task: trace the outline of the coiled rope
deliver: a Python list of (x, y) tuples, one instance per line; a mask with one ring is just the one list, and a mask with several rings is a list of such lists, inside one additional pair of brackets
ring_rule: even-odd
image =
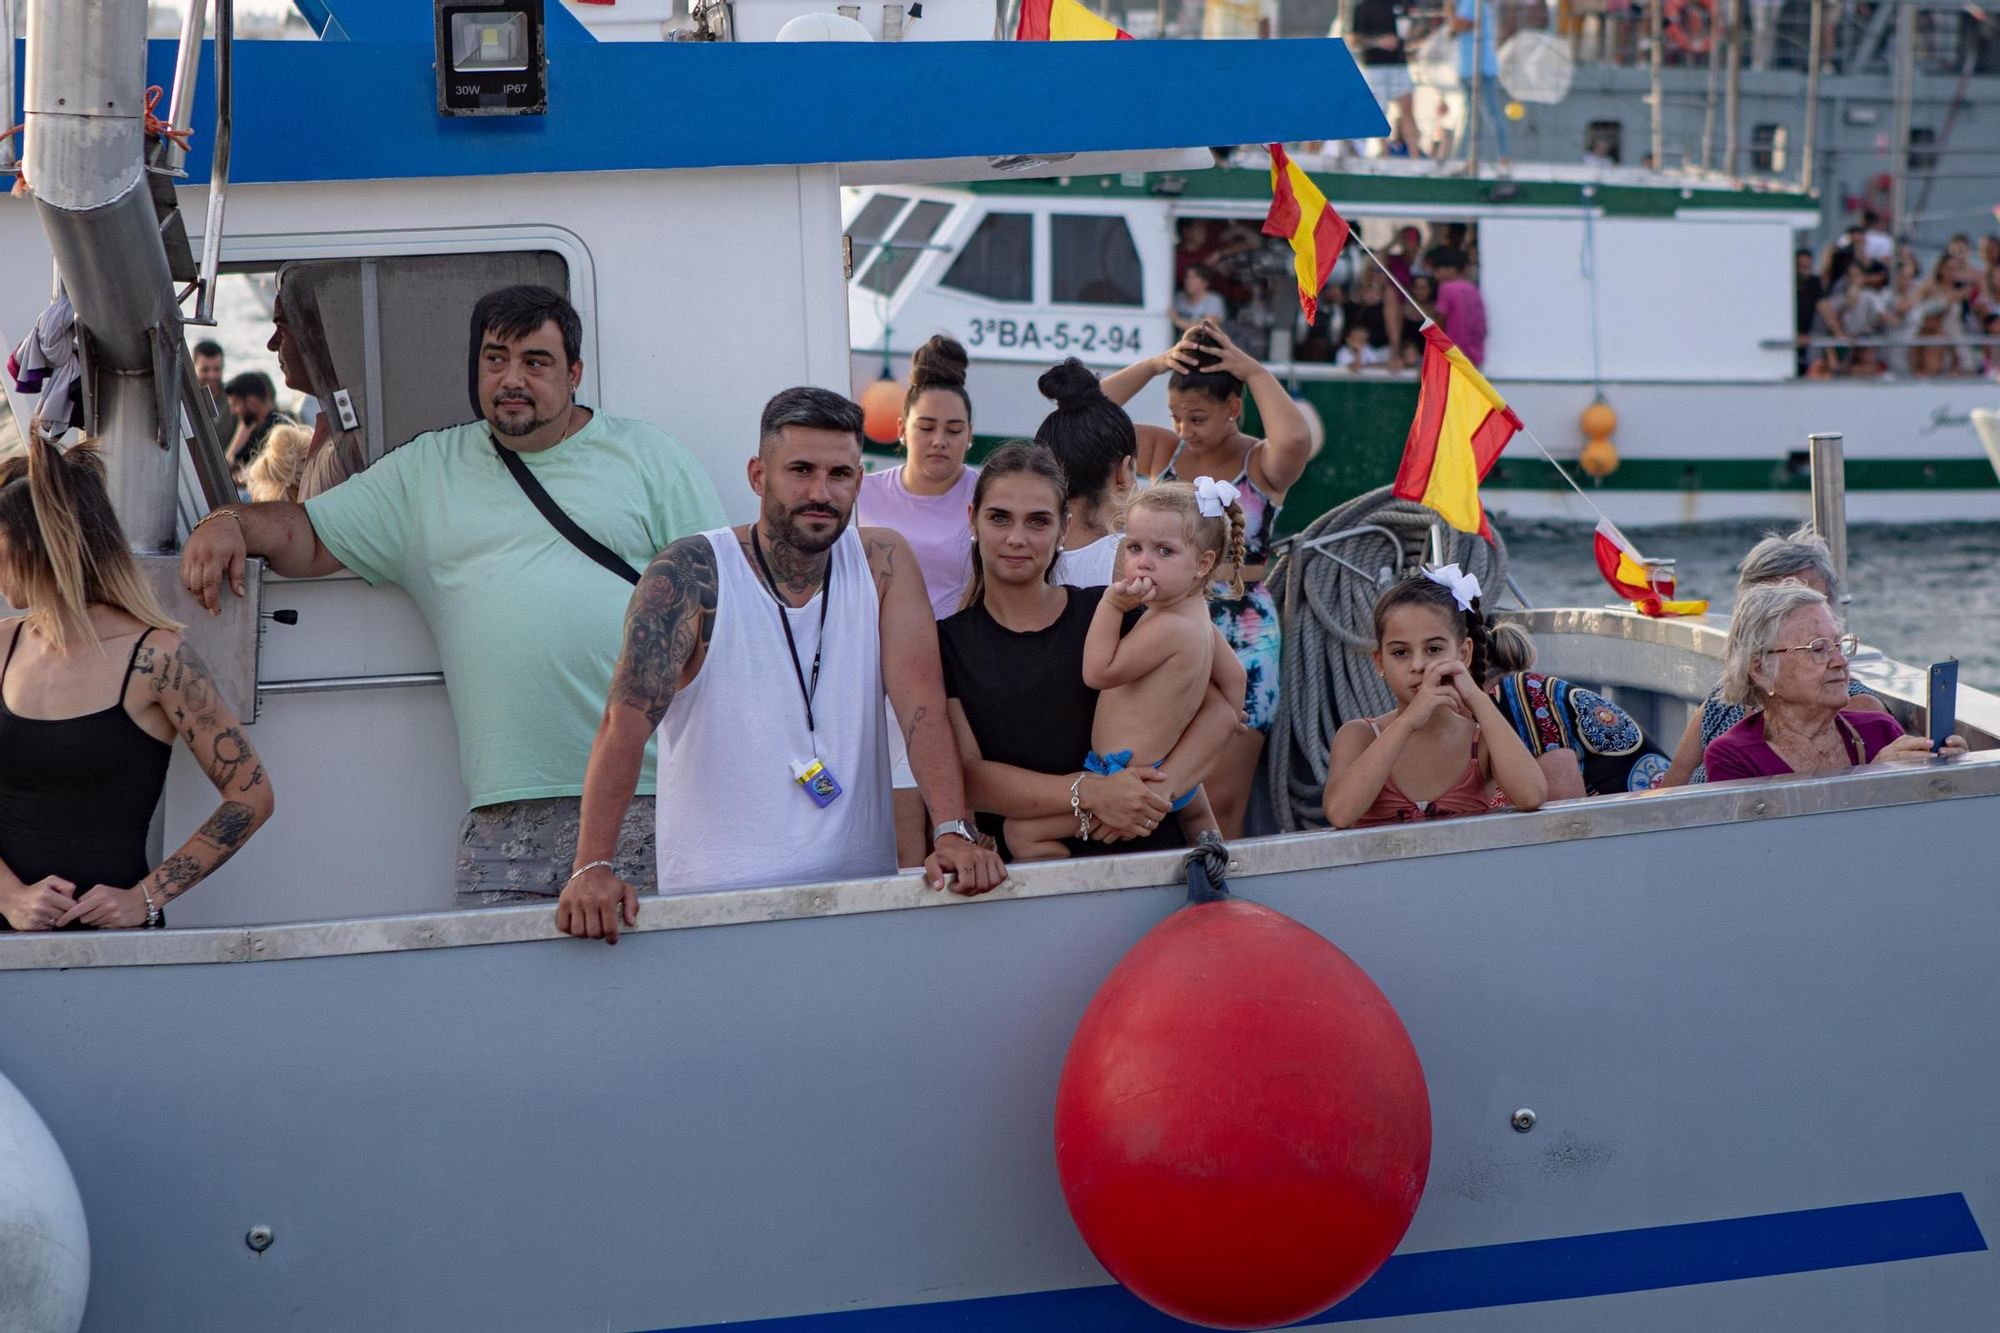
[[(1382, 590), (1428, 560), (1435, 512), (1416, 503), (1395, 498), (1385, 486), (1333, 508), (1290, 541), (1274, 563), (1266, 581), (1276, 603), (1282, 628), (1278, 703), (1265, 758), (1272, 802), (1280, 830), (1288, 832), (1323, 826), (1323, 792), (1332, 737), (1344, 721), (1391, 711), (1395, 700), (1374, 666), (1373, 606)], [(1507, 558), (1504, 544), (1444, 527), (1444, 559), (1477, 576), (1489, 609), (1507, 584)]]

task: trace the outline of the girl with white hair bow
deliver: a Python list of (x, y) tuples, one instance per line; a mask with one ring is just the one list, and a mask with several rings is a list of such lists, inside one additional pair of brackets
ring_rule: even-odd
[(1477, 578), (1451, 565), (1421, 572), (1388, 588), (1375, 603), (1376, 664), (1398, 704), (1384, 717), (1351, 719), (1337, 731), (1329, 757), (1322, 809), (1331, 826), (1344, 829), (1483, 814), (1502, 809), (1536, 810), (1548, 797), (1547, 779), (1516, 731), (1484, 689), (1492, 646)]

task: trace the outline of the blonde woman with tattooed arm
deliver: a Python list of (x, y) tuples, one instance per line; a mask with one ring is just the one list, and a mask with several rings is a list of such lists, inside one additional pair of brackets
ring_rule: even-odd
[[(33, 437), (28, 455), (0, 462), (0, 594), (29, 613), (0, 624), (0, 921), (0, 930), (161, 926), (166, 905), (228, 860), (273, 812), (273, 790), (253, 747), (204, 666), (162, 611), (132, 559), (103, 485), (102, 463), (89, 445), (62, 452)], [(210, 818), (158, 867), (146, 859), (146, 836), (176, 739), (187, 745), (223, 798)]]

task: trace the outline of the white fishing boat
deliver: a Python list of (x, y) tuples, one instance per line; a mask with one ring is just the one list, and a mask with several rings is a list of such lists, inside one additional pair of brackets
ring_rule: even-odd
[[(1582, 414), (1600, 400), (1616, 412), (1609, 469), (1590, 483), (1626, 524), (1809, 516), (1806, 435), (1837, 422), (1847, 437), (1849, 517), (1861, 523), (2000, 519), (2000, 484), (1972, 426), (1972, 410), (2000, 408), (2000, 382), (1977, 378), (1801, 378), (1794, 344), (1793, 249), (1820, 222), (1817, 196), (1650, 171), (1531, 165), (1469, 177), (1408, 160), (1343, 158), (1313, 180), (1374, 250), (1386, 254), (1398, 229), (1462, 225), (1475, 244), (1488, 325), (1483, 371), (1564, 466), (1576, 471), (1588, 439)], [(983, 388), (979, 433), (995, 441), (1031, 434), (1049, 406), (1034, 389), (1038, 371), (1066, 354), (1106, 371), (1163, 350), (1179, 336), (1171, 321), (1181, 251), (1193, 226), (1255, 233), (1272, 200), (1268, 169), (1242, 165), (1205, 171), (1115, 174), (1078, 168), (1057, 179), (983, 181), (924, 189), (850, 189), (843, 215), (856, 250), (848, 304), (857, 384), (864, 384), (938, 331), (965, 342)], [(1327, 445), (1296, 489), (1299, 524), (1393, 476), (1416, 403), (1415, 369), (1354, 371), (1331, 364), (1339, 336), (1314, 338), (1299, 310), (1289, 249), (1282, 239), (1262, 238), (1261, 248), (1230, 258), (1235, 330), (1324, 422)], [(1596, 521), (1593, 513), (1525, 440), (1508, 451), (1484, 489), (1491, 510), (1507, 518)], [(1132, 403), (1135, 419), (1166, 424), (1164, 378)], [(1367, 262), (1351, 245), (1330, 279), (1351, 289)]]
[[(90, 338), (92, 426), (106, 438), (120, 516), (283, 788), (279, 816), (174, 910), (174, 930), (0, 936), (0, 1325), (21, 1330), (611, 1329), (1157, 1329), (1176, 1325), (1109, 1281), (1065, 1213), (1050, 1140), (1058, 1068), (1084, 1006), (1119, 956), (1182, 898), (1182, 861), (1168, 852), (1026, 867), (979, 901), (932, 893), (914, 876), (649, 899), (617, 950), (559, 936), (545, 907), (449, 912), (454, 834), (465, 804), (436, 646), (406, 595), (346, 575), (287, 581), (251, 568), (246, 598), (211, 620), (179, 593), (176, 542), (221, 494), (213, 441), (175, 352), (221, 273), (321, 263), (328, 341), (371, 455), (463, 413), (464, 311), (475, 293), (528, 274), (565, 288), (584, 317), (584, 402), (656, 421), (690, 446), (740, 517), (754, 412), (780, 386), (850, 379), (840, 188), (1040, 170), (1197, 172), (1208, 150), (1183, 148), (1188, 62), (1236, 93), (1201, 135), (1265, 143), (1379, 134), (1381, 119), (1338, 43), (768, 43), (805, 5), (735, 0), (731, 42), (598, 44), (559, 7), (491, 0), (541, 25), (549, 69), (540, 116), (442, 118), (457, 72), (405, 0), (306, 5), (322, 40), (214, 49), (235, 95), (220, 121), (200, 30), (145, 50), (143, 0), (29, 0), (26, 164), (37, 198), (0, 199), (0, 329), (23, 331), (48, 299), (52, 258)], [(1230, 849), (1231, 887), (1320, 931), (1370, 973), (1402, 1016), (1428, 1076), (1434, 1141), (1427, 1191), (1397, 1255), (1325, 1319), (1413, 1329), (1982, 1328), (2000, 1296), (1983, 1229), (2000, 1213), (1995, 1061), (2000, 698), (1960, 691), (1965, 761), (1587, 800), (1445, 826), (1249, 838)], [(1582, 608), (1525, 612), (1548, 669), (1606, 692), (1668, 736), (1714, 679), (1720, 627)], [(147, 80), (175, 90), (168, 119), (196, 129), (184, 179), (143, 170), (136, 98)], [(212, 803), (205, 776), (177, 752), (158, 827), (189, 828)], [(1908, 724), (1920, 723), (1923, 673), (1877, 658), (1857, 668)], [(866, 3), (860, 21), (879, 39), (889, 6)], [(953, 114), (911, 116), (946, 88)]]

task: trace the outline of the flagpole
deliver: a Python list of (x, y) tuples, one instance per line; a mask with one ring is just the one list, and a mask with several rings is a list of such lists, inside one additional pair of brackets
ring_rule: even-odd
[[(1607, 523), (1612, 522), (1527, 425), (1523, 421), (1520, 432), (1526, 436), (1559, 475), (1597, 517)], [(1350, 229), (1350, 239), (1377, 268), (1411, 308), (1422, 316), (1426, 325), (1433, 322), (1402, 284), (1365, 242), (1357, 229)]]

